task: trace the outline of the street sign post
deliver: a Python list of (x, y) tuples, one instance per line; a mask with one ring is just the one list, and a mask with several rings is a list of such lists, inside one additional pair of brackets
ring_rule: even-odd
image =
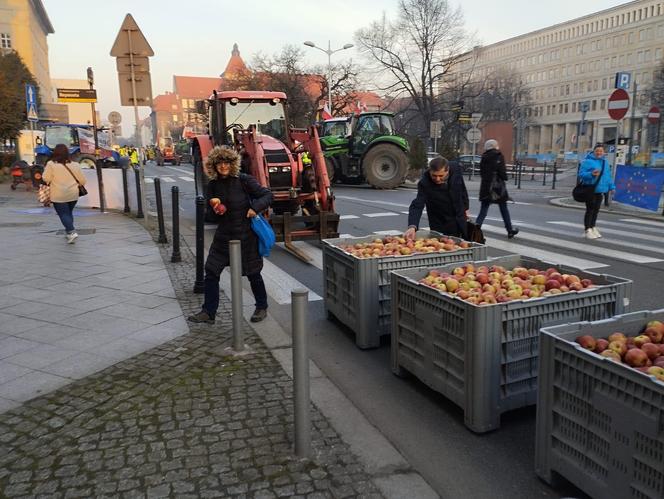
[(31, 135), (31, 148), (33, 163), (34, 163), (36, 159), (34, 149), (35, 149), (34, 134), (34, 123), (40, 120), (39, 119), (37, 111), (37, 92), (35, 87), (30, 84), (25, 84), (26, 102), (26, 115), (30, 123)]
[(154, 52), (147, 41), (131, 14), (127, 14), (110, 52), (111, 56), (117, 57), (117, 64), (120, 90), (121, 104), (134, 107), (136, 135), (140, 145), (142, 145), (139, 132), (139, 125), (138, 106), (150, 106), (152, 102), (152, 91), (148, 57), (154, 56)]
[(610, 117), (615, 120), (618, 121), (624, 118), (629, 108), (630, 103), (628, 93), (623, 89), (620, 88), (615, 90), (610, 96), (608, 100), (608, 112)]
[(87, 103), (96, 103), (97, 99), (96, 90), (92, 89), (65, 89), (57, 88), (57, 98), (58, 102)]
[(481, 113), (473, 113), (472, 112), (470, 121), (472, 126), (472, 127), (476, 128), (480, 121), (481, 121), (483, 114)]
[(477, 143), (481, 140), (481, 132), (478, 128), (474, 127), (468, 130), (466, 134), (466, 138), (472, 145), (471, 169), (470, 178), (472, 179), (474, 172), (475, 163), (476, 147)]
[(433, 148), (434, 152), (437, 152), (437, 141), (442, 135), (442, 121), (430, 121), (430, 137), (434, 142), (434, 146)]

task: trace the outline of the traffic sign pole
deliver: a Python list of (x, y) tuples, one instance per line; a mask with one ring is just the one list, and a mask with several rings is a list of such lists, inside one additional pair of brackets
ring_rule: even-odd
[(628, 144), (627, 160), (626, 164), (632, 166), (633, 150), (632, 152), (633, 147), (634, 125), (636, 105), (636, 99), (638, 86), (635, 80), (634, 82), (633, 87), (633, 97), (631, 117), (630, 126), (630, 132)]

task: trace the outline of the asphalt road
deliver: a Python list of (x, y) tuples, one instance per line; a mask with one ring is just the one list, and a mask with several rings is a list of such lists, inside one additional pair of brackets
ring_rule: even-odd
[[(535, 421), (534, 407), (512, 411), (502, 416), (500, 429), (486, 434), (476, 435), (464, 426), (462, 409), (413, 378), (401, 379), (391, 373), (389, 361), (389, 340), (373, 350), (360, 350), (355, 346), (353, 333), (340, 323), (327, 319), (322, 300), (312, 301), (307, 312), (311, 333), (311, 355), (320, 368), (387, 437), (444, 498), (484, 497), (501, 498), (552, 498), (564, 496), (585, 497), (579, 490), (568, 484), (553, 489), (536, 477), (533, 468)], [(513, 241), (507, 241), (498, 208), (493, 206), (484, 225), (491, 257), (514, 253), (549, 256), (550, 261), (568, 262), (572, 258), (585, 264), (590, 271), (633, 279), (631, 310), (662, 308), (660, 281), (664, 276), (664, 223), (636, 221), (631, 217), (601, 212), (598, 225), (605, 235), (601, 240), (589, 241), (582, 238), (583, 211), (551, 206), (547, 198), (567, 194), (571, 191), (569, 178), (559, 190), (535, 193), (518, 191), (510, 184), (508, 188), (518, 203), (510, 204), (511, 216), (522, 232)], [(407, 209), (416, 192), (411, 189), (381, 191), (359, 186), (335, 186), (336, 208), (344, 217), (339, 232), (360, 237), (376, 231), (403, 230), (407, 227)], [(178, 185), (181, 192), (181, 229), (184, 236), (193, 241), (194, 215), (194, 187), (192, 167), (188, 165), (157, 167), (150, 164), (145, 169), (146, 178), (161, 176), (166, 213), (170, 213), (170, 186)], [(323, 274), (317, 266), (304, 263), (277, 246), (266, 264), (266, 271), (285, 287), (294, 281), (323, 297)], [(290, 305), (282, 300), (284, 290), (269, 288), (271, 313), (286, 331), (290, 331)], [(475, 184), (470, 184), (471, 213), (476, 214), (479, 208)], [(153, 208), (154, 188), (148, 183), (148, 197)], [(310, 244), (312, 254), (320, 254), (320, 245)], [(206, 243), (210, 241), (214, 229), (206, 230)]]

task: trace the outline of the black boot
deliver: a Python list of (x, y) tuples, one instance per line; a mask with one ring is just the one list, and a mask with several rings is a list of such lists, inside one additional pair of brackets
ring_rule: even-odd
[(509, 230), (507, 235), (509, 240), (510, 239), (511, 239), (520, 232), (518, 228), (511, 228), (513, 229)]

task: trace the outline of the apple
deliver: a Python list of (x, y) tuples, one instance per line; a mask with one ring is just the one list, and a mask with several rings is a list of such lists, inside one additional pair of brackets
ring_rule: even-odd
[(600, 339), (596, 339), (596, 345), (594, 350), (596, 353), (600, 353), (604, 351), (608, 348), (609, 343), (607, 339), (602, 338), (598, 338)]
[(561, 285), (559, 281), (555, 279), (550, 279), (546, 281), (545, 285), (545, 289), (548, 291), (552, 289), (556, 289), (560, 288)]
[(643, 334), (648, 336), (652, 343), (662, 343), (662, 338), (664, 334), (664, 330), (658, 327), (654, 326), (650, 326), (645, 329)]
[(488, 284), (490, 279), (488, 274), (484, 273), (479, 273), (477, 274), (476, 275), (476, 279), (479, 283), (483, 285)]
[(664, 356), (661, 355), (659, 356), (653, 360), (653, 365), (664, 367)]
[(647, 343), (651, 343), (651, 340), (649, 336), (645, 335), (639, 335), (634, 338), (634, 345), (640, 348), (641, 347), (645, 344)]
[(626, 353), (624, 358), (625, 362), (632, 367), (641, 367), (645, 366), (648, 360), (649, 360), (647, 354), (642, 350), (638, 348), (635, 348), (630, 350)]
[(628, 349), (625, 341), (614, 340), (609, 342), (608, 349), (613, 351), (615, 352), (622, 357), (624, 355), (625, 355)]
[(583, 279), (582, 278), (581, 283), (585, 289), (592, 286), (592, 281), (589, 279)]
[(647, 373), (656, 377), (659, 381), (664, 381), (664, 369), (663, 367), (655, 366), (651, 366), (647, 368)]
[(575, 341), (583, 348), (592, 351), (596, 348), (596, 341), (594, 337), (589, 335), (582, 335), (584, 336), (577, 337)]
[(620, 332), (615, 332), (610, 335), (609, 335), (607, 339), (609, 342), (618, 341), (627, 341), (627, 338), (625, 334)]
[(450, 278), (445, 281), (445, 284), (447, 288), (447, 290), (451, 292), (455, 292), (459, 287), (459, 282), (454, 279)]
[(608, 349), (601, 352), (600, 355), (616, 362), (621, 363), (622, 363), (622, 359), (620, 355), (614, 351), (609, 349)]
[(655, 360), (659, 355), (659, 346), (653, 343), (647, 343), (643, 345), (642, 345), (641, 349), (645, 352), (650, 360)]

